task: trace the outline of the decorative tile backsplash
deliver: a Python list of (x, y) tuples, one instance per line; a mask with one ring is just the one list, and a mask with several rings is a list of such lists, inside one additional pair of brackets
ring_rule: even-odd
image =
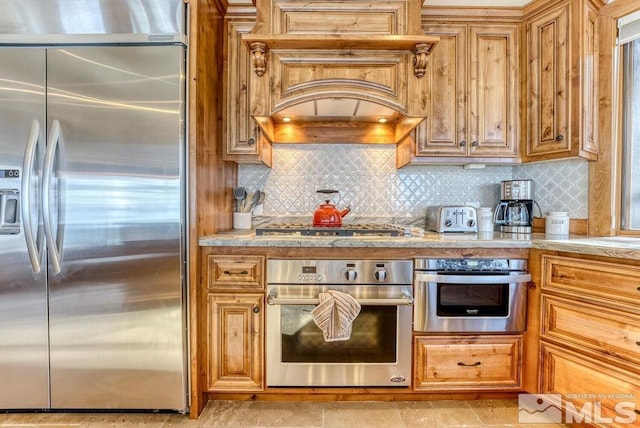
[(393, 217), (412, 217), (424, 215), (424, 208), (431, 205), (477, 203), (483, 206), (496, 206), (500, 196), (500, 182), (504, 180), (532, 178), (535, 182), (535, 197), (543, 211), (568, 211), (571, 218), (586, 218), (588, 197), (588, 166), (586, 161), (576, 160), (550, 162), (513, 166), (487, 166), (483, 169), (465, 169), (461, 166), (425, 165), (410, 165), (401, 169), (395, 169), (396, 148), (392, 145), (305, 144), (295, 145), (273, 145), (273, 165), (271, 169), (262, 165), (240, 164), (238, 172), (238, 185), (251, 189), (263, 189), (267, 194), (261, 215), (271, 216), (310, 216), (323, 198), (316, 189), (336, 189), (340, 192), (333, 202), (340, 208), (350, 205), (354, 216)]

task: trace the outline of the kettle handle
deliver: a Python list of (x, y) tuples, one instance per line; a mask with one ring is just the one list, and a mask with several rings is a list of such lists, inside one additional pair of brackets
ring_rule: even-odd
[(330, 189), (321, 189), (316, 191), (317, 193), (328, 194), (332, 194), (339, 193), (339, 191), (338, 190)]

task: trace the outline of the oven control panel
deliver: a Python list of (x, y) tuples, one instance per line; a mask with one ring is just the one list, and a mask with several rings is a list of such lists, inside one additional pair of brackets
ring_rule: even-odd
[(381, 284), (390, 285), (399, 284), (403, 285), (412, 283), (413, 262), (408, 260), (299, 260), (270, 259), (267, 263), (267, 283), (272, 284), (351, 284), (355, 285), (366, 284)]

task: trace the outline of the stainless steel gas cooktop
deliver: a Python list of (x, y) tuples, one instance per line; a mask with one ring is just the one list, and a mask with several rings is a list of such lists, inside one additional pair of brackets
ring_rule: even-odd
[(309, 224), (297, 223), (285, 223), (281, 224), (273, 224), (261, 226), (256, 228), (256, 235), (259, 236), (405, 236), (411, 232), (402, 227), (386, 224), (348, 224), (341, 227), (315, 227)]

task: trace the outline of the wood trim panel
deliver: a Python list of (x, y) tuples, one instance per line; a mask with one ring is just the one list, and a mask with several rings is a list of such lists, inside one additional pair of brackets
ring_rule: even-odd
[(619, 221), (617, 211), (620, 189), (618, 179), (616, 175), (618, 159), (619, 124), (613, 122), (618, 113), (619, 106), (614, 105), (617, 96), (614, 84), (615, 76), (614, 52), (617, 32), (617, 18), (636, 11), (640, 10), (640, 3), (636, 0), (616, 0), (600, 9), (597, 22), (599, 39), (598, 44), (598, 63), (599, 73), (597, 93), (598, 99), (598, 132), (599, 148), (598, 161), (589, 165), (589, 236), (611, 236), (617, 234), (619, 230)]
[(454, 258), (458, 257), (474, 258), (499, 257), (522, 258), (527, 259), (529, 255), (529, 249), (525, 248), (432, 248), (425, 249), (407, 248), (326, 248), (274, 247), (202, 247), (203, 258), (209, 255), (241, 255), (264, 256), (271, 258), (327, 259), (344, 259), (346, 254), (348, 258), (359, 259), (400, 259), (404, 260), (421, 257)]
[(204, 380), (203, 361), (198, 360), (204, 350), (202, 342), (202, 327), (199, 306), (201, 300), (200, 275), (201, 271), (199, 237), (231, 228), (232, 189), (236, 181), (236, 165), (222, 161), (221, 131), (220, 126), (222, 110), (221, 90), (222, 52), (223, 29), (222, 22), (223, 2), (216, 0), (185, 0), (189, 9), (188, 88), (188, 180), (188, 239), (189, 337), (190, 385), (190, 418), (197, 418), (206, 404), (203, 389)]
[(528, 268), (531, 275), (532, 279), (529, 285), (527, 299), (527, 326), (526, 330), (523, 334), (523, 346), (525, 351), (522, 358), (523, 390), (529, 393), (540, 393), (539, 369), (540, 355), (539, 349), (540, 347), (539, 341), (541, 328), (540, 325), (540, 303), (541, 297), (542, 267), (541, 263), (542, 257), (542, 251), (533, 249), (530, 253), (528, 264)]

